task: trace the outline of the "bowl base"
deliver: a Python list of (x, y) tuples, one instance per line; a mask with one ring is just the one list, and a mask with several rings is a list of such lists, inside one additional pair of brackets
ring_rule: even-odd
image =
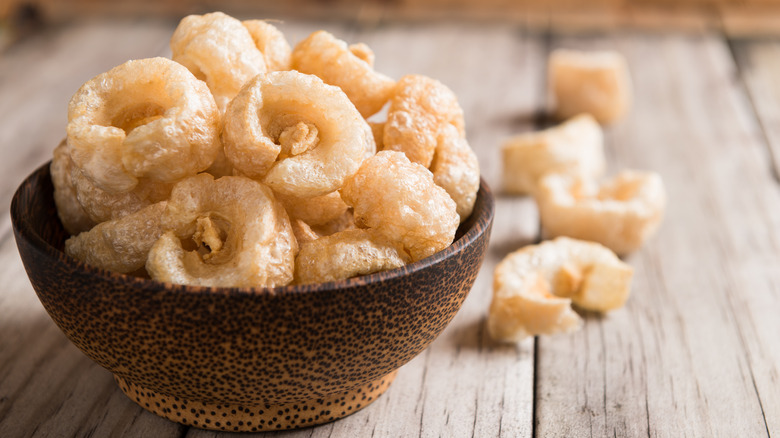
[(184, 425), (205, 429), (225, 431), (257, 432), (301, 428), (329, 422), (345, 417), (369, 405), (388, 389), (397, 374), (396, 370), (381, 378), (355, 389), (323, 398), (278, 404), (218, 404), (184, 399), (163, 394), (147, 389), (118, 376), (114, 377), (120, 388), (129, 398), (145, 409), (159, 416)]

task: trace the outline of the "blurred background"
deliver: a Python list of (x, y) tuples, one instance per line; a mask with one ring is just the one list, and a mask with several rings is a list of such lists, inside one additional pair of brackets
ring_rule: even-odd
[(78, 19), (105, 18), (137, 18), (150, 17), (178, 19), (185, 15), (220, 10), (235, 16), (242, 16), (331, 20), (346, 19), (372, 24), (383, 21), (395, 21), (478, 20), (522, 23), (526, 26), (559, 32), (581, 32), (621, 28), (646, 29), (664, 31), (695, 31), (710, 30), (721, 31), (732, 37), (776, 36), (780, 34), (780, 0), (591, 0), (587, 1), (559, 0), (281, 0), (143, 0), (121, 1), (92, 0), (0, 0), (0, 48), (5, 47), (39, 27), (64, 23)]

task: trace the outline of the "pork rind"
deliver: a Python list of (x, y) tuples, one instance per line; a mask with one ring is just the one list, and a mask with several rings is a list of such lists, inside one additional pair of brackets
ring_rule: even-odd
[(580, 175), (591, 178), (598, 178), (604, 173), (605, 167), (604, 142), (602, 129), (592, 116), (584, 113), (557, 126), (545, 130), (520, 134), (505, 140), (502, 146), (503, 186), (506, 193), (523, 194), (533, 194), (536, 190), (538, 180), (546, 173), (560, 173)]
[(657, 229), (664, 215), (666, 200), (664, 185), (660, 176), (654, 172), (622, 171), (613, 178), (601, 184), (589, 179), (569, 175), (549, 174), (541, 180), (536, 197), (544, 232), (550, 237), (567, 236), (597, 242), (620, 254), (627, 254), (637, 250)]
[(88, 231), (79, 234), (65, 241), (65, 253), (92, 266), (121, 273), (131, 273), (144, 267), (150, 249), (162, 233), (160, 218), (167, 204), (163, 201), (146, 207), (134, 213), (125, 216), (121, 218), (100, 223)]
[(456, 204), (461, 223), (470, 216), (475, 202), (480, 182), (480, 172), (478, 160), (465, 138), (461, 136), (456, 127), (448, 124), (441, 130), (437, 145), (436, 152), (430, 168), (433, 174), (435, 183), (446, 190)]
[(596, 243), (581, 241), (564, 237), (525, 247), (508, 255), (497, 266), (494, 273), (493, 298), (490, 306), (487, 324), (489, 334), (498, 341), (517, 342), (529, 336), (544, 335), (573, 331), (581, 326), (581, 318), (571, 307), (572, 302), (583, 309), (604, 312), (621, 307), (628, 298), (633, 270), (608, 249)]
[(551, 52), (548, 63), (548, 79), (555, 101), (555, 112), (557, 117), (562, 120), (584, 113), (592, 114), (600, 123), (610, 123), (624, 116), (631, 104), (631, 82), (625, 57), (614, 51), (595, 51), (589, 52), (561, 49)]
[(258, 75), (267, 72), (264, 56), (257, 47), (250, 33), (239, 20), (220, 12), (215, 12), (203, 15), (190, 15), (181, 20), (170, 41), (173, 60), (185, 66), (199, 79), (205, 81), (212, 93), (219, 109), (222, 113), (229, 102), (246, 82)]
[(392, 150), (404, 152), (411, 161), (429, 167), (433, 159), (442, 130), (448, 125), (454, 125), (460, 136), (465, 138), (465, 130), (462, 110), (454, 93), (447, 87), (437, 80), (420, 75), (407, 75), (400, 79), (396, 85), (388, 110), (387, 120), (383, 130), (383, 150)]
[(245, 20), (242, 23), (249, 32), (256, 46), (262, 54), (264, 59), (267, 71), (278, 71), (289, 70), (291, 67), (291, 48), (281, 31), (265, 20)]
[(315, 226), (324, 225), (339, 219), (344, 215), (349, 207), (342, 199), (338, 191), (311, 198), (300, 198), (278, 194), (277, 198), (285, 208), (291, 219), (299, 219), (311, 226)]
[(337, 86), (343, 90), (363, 117), (367, 118), (380, 110), (390, 97), (395, 83), (391, 78), (375, 71), (372, 66), (373, 62), (373, 53), (366, 45), (352, 46), (353, 51), (344, 41), (338, 39), (326, 31), (317, 31), (295, 46), (292, 53), (292, 68), (303, 73), (316, 75), (328, 84)]
[(244, 177), (225, 176), (216, 180), (209, 174), (201, 174), (176, 183), (162, 217), (162, 225), (165, 232), (150, 250), (146, 268), (153, 279), (172, 283), (220, 287), (274, 287), (288, 284), (293, 279), (294, 259), (298, 249), (287, 214), (275, 199), (271, 190), (260, 183)]
[(205, 85), (179, 64), (164, 58), (152, 58), (127, 62), (86, 82), (72, 97), (68, 106), (67, 140), (73, 162), (97, 186), (106, 192), (118, 193), (131, 191), (142, 177), (161, 182), (171, 182), (207, 169), (216, 157), (220, 144), (218, 136), (219, 116), (213, 99)]
[(391, 243), (385, 237), (373, 230), (355, 229), (340, 232), (314, 240), (303, 243), (296, 259), (295, 276), (295, 284), (319, 283), (339, 280), (397, 268), (403, 266), (409, 262), (410, 258), (400, 245)]
[(223, 134), (226, 157), (238, 171), (251, 178), (261, 180), (278, 193), (301, 198), (325, 195), (338, 189), (346, 178), (356, 172), (364, 158), (366, 151), (375, 148), (370, 127), (339, 88), (325, 84), (318, 77), (293, 71), (285, 71), (259, 76), (246, 85), (228, 107)]
[(87, 213), (78, 201), (76, 190), (74, 186), (72, 175), (73, 169), (73, 163), (66, 143), (64, 140), (53, 150), (53, 156), (50, 168), (51, 176), (54, 189), (53, 195), (59, 218), (65, 229), (69, 234), (74, 235), (92, 228), (96, 223)]
[(429, 170), (416, 163), (412, 163), (403, 153), (392, 151), (382, 151), (366, 160), (355, 175), (347, 180), (341, 190), (342, 199), (353, 208), (355, 222), (358, 227), (374, 229), (389, 241), (395, 243), (400, 243), (413, 261), (427, 257), (443, 249), (453, 241), (459, 221), (455, 203), (444, 189), (436, 185)]

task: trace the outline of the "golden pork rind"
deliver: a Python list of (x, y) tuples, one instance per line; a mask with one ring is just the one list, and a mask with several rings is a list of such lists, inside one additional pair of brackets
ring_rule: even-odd
[(383, 150), (392, 150), (404, 152), (411, 161), (429, 167), (433, 159), (442, 130), (448, 125), (453, 125), (461, 137), (465, 138), (465, 128), (462, 110), (454, 93), (447, 87), (437, 80), (420, 75), (408, 75), (401, 78), (396, 85), (389, 105), (387, 119), (383, 131)]
[(359, 228), (374, 229), (391, 242), (401, 244), (414, 262), (427, 257), (445, 248), (453, 241), (456, 230), (460, 222), (455, 203), (443, 188), (436, 185), (429, 170), (416, 163), (412, 163), (403, 153), (392, 151), (382, 151), (365, 161), (356, 174), (347, 180), (341, 190), (342, 199), (353, 208), (355, 222)]
[(121, 273), (131, 273), (144, 267), (150, 249), (162, 234), (161, 217), (167, 203), (163, 201), (146, 207), (134, 213), (125, 216), (121, 218), (100, 223), (88, 231), (81, 233), (66, 240), (65, 245), (65, 253), (92, 266)]
[(539, 209), (542, 227), (545, 233), (551, 237), (566, 236), (597, 242), (620, 254), (627, 254), (637, 250), (657, 229), (664, 215), (666, 200), (664, 185), (660, 175), (653, 172), (631, 171), (622, 171), (613, 178), (600, 184), (592, 180), (569, 175), (551, 174), (544, 177), (540, 182), (536, 198)]
[(241, 23), (249, 32), (256, 46), (262, 54), (264, 59), (267, 71), (277, 71), (290, 70), (291, 66), (291, 47), (280, 30), (265, 20), (246, 20)]
[(228, 107), (223, 134), (226, 157), (238, 171), (251, 178), (261, 180), (277, 193), (302, 198), (320, 196), (337, 190), (346, 178), (356, 172), (363, 160), (367, 150), (374, 150), (375, 146), (370, 127), (340, 89), (326, 84), (318, 77), (293, 71), (284, 71), (257, 77), (246, 85)]
[(66, 143), (64, 140), (54, 149), (52, 161), (50, 167), (51, 177), (54, 188), (53, 196), (57, 210), (58, 216), (66, 231), (71, 235), (75, 235), (81, 232), (91, 229), (96, 223), (87, 213), (78, 201), (76, 190), (73, 181), (72, 174), (74, 166)]
[(340, 232), (303, 243), (295, 263), (295, 284), (319, 283), (344, 279), (402, 267), (410, 261), (410, 257), (399, 244), (393, 244), (375, 230), (355, 229)]
[(457, 212), (462, 222), (470, 216), (474, 206), (480, 182), (480, 172), (478, 160), (465, 138), (461, 136), (456, 127), (448, 124), (441, 131), (437, 144), (436, 152), (430, 167), (436, 184), (445, 189), (457, 205)]
[(281, 202), (291, 219), (299, 219), (311, 226), (315, 226), (324, 225), (337, 220), (343, 216), (349, 207), (342, 199), (338, 191), (311, 198), (300, 198), (277, 194), (277, 199)]
[(191, 15), (182, 19), (173, 34), (170, 43), (173, 60), (185, 66), (199, 79), (205, 81), (212, 93), (220, 112), (224, 112), (228, 103), (238, 92), (246, 82), (258, 75), (267, 72), (264, 56), (257, 47), (249, 31), (240, 21), (221, 12), (215, 12), (203, 15)]
[(325, 83), (339, 87), (343, 90), (363, 117), (366, 118), (378, 112), (384, 105), (390, 97), (395, 83), (392, 79), (372, 69), (373, 59), (373, 53), (365, 44), (349, 46), (326, 31), (316, 31), (295, 46), (292, 53), (292, 68), (303, 73), (316, 75), (322, 79)]
[(174, 187), (161, 221), (165, 232), (150, 250), (146, 268), (153, 279), (180, 284), (221, 287), (274, 287), (288, 284), (293, 278), (294, 260), (298, 247), (287, 215), (282, 206), (275, 199), (271, 190), (258, 182), (240, 176), (227, 176), (215, 180), (210, 174), (200, 174), (181, 181)]
[(604, 142), (602, 129), (592, 116), (584, 113), (557, 126), (540, 131), (520, 134), (505, 140), (502, 145), (503, 183), (504, 190), (509, 193), (520, 194), (533, 194), (536, 190), (538, 181), (545, 173), (561, 173), (582, 175), (591, 178), (598, 178), (604, 173), (605, 167)]
[(73, 162), (96, 186), (105, 191), (115, 193), (127, 192), (133, 189), (141, 178), (162, 182), (172, 182), (208, 168), (216, 157), (219, 147), (219, 115), (213, 99), (206, 86), (180, 64), (164, 58), (151, 58), (127, 62), (89, 80), (72, 97), (68, 106), (67, 140)]
[(494, 273), (493, 298), (490, 306), (487, 324), (489, 334), (497, 341), (516, 342), (533, 335), (546, 335), (577, 330), (581, 324), (581, 319), (571, 307), (572, 302), (583, 309), (604, 312), (621, 307), (628, 298), (633, 270), (608, 249), (596, 243), (581, 241), (564, 237), (525, 247), (506, 256), (497, 266)]
[(601, 123), (610, 123), (624, 116), (631, 104), (631, 82), (626, 60), (622, 55), (614, 51), (593, 51), (589, 52), (563, 49), (552, 51), (548, 61), (548, 82), (555, 100), (555, 112), (557, 117), (562, 120), (584, 113), (590, 113)]

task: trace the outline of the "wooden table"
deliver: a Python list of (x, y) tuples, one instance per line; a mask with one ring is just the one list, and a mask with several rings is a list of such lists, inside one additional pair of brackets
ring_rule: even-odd
[[(575, 36), (528, 30), (524, 25), (487, 23), (383, 23), (374, 21), (316, 22), (289, 20), (279, 26), (293, 44), (320, 27), (350, 42), (364, 41), (376, 51), (376, 69), (395, 78), (414, 72), (437, 78), (455, 90), (465, 111), (469, 141), (480, 158), (483, 175), (497, 192), (497, 210), (489, 254), (475, 286), (453, 323), (426, 351), (402, 368), (389, 391), (364, 410), (334, 423), (274, 436), (432, 436), (455, 437), (589, 436), (750, 437), (780, 435), (780, 194), (780, 43), (774, 40), (734, 41), (715, 33), (644, 33), (623, 31)], [(548, 100), (545, 89), (545, 64), (549, 51), (558, 47), (617, 49), (627, 56), (633, 76), (635, 100), (630, 116), (605, 130), (610, 173), (626, 168), (650, 169), (661, 173), (668, 191), (668, 210), (662, 228), (641, 250), (625, 259), (636, 269), (632, 294), (626, 306), (605, 316), (585, 315), (585, 327), (573, 334), (530, 339), (518, 345), (498, 345), (489, 340), (484, 325), (495, 264), (509, 252), (541, 238), (533, 199), (500, 194), (500, 141), (508, 136), (547, 125)], [(122, 394), (107, 371), (92, 363), (63, 336), (41, 307), (21, 266), (6, 212), (0, 220), (0, 437), (65, 436), (209, 437), (223, 435), (181, 426), (145, 412)], [(7, 213), (13, 191), (26, 175), (47, 160), (64, 133), (67, 101), (82, 82), (128, 59), (170, 54), (167, 42), (176, 24), (168, 21), (136, 20), (132, 21), (84, 21), (42, 30), (0, 53), (0, 205)]]

